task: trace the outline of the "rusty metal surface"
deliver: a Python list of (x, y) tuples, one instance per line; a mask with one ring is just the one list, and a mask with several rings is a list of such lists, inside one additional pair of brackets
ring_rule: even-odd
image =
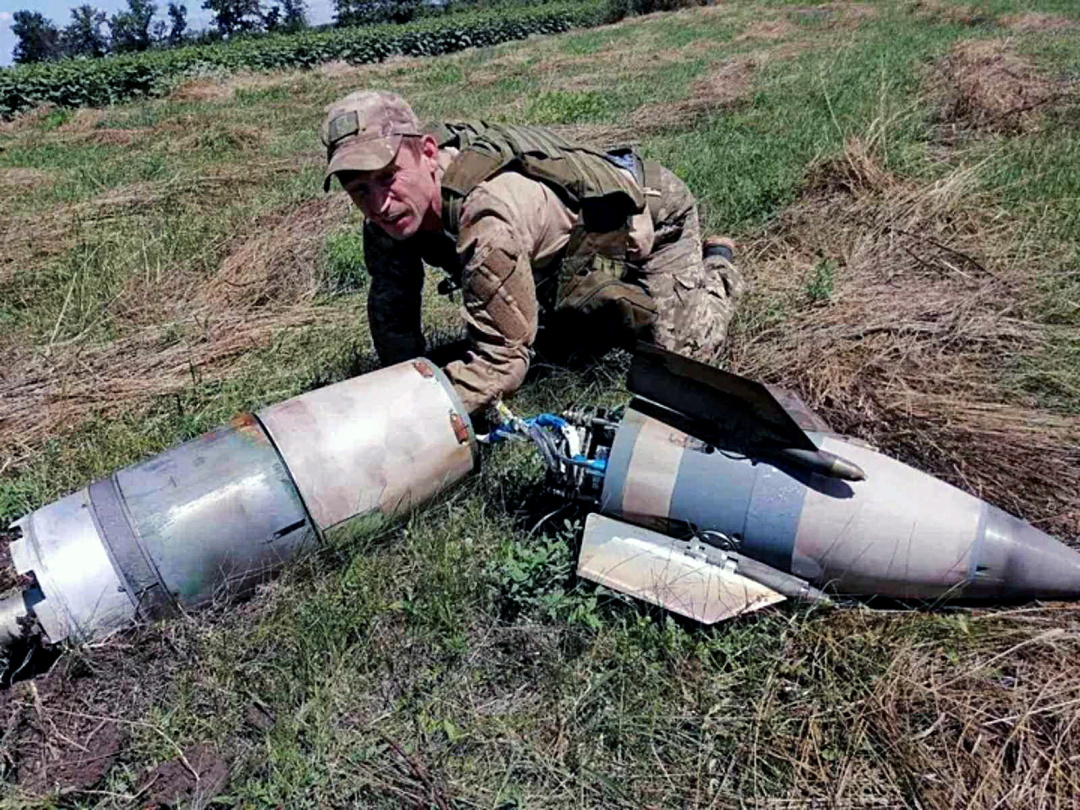
[[(422, 502), (473, 470), (476, 448), (472, 426), (443, 373), (425, 360), (409, 361), (323, 388), (259, 411), (258, 416), (286, 462), (312, 517), (320, 529), (327, 529), (348, 519), (374, 511), (396, 513)], [(449, 415), (453, 412), (465, 428), (464, 444)]]
[(275, 572), (284, 562), (317, 539), (280, 457), (255, 419), (241, 417), (230, 424), (170, 450), (149, 461), (124, 469), (114, 476), (139, 544), (169, 593), (183, 606), (198, 606), (219, 597), (242, 595)]
[(737, 573), (734, 562), (723, 553), (593, 513), (586, 520), (578, 569), (578, 575), (706, 624), (711, 624), (783, 601), (785, 596), (764, 585)]
[(45, 598), (34, 605), (34, 612), (50, 641), (57, 642), (70, 636), (83, 641), (103, 636), (117, 629), (128, 626), (135, 615), (134, 605), (128, 597), (109, 558), (92, 519), (88, 492), (86, 488), (39, 509), (12, 525), (22, 528), (22, 537), (10, 546), (14, 567), (21, 574), (33, 573)]

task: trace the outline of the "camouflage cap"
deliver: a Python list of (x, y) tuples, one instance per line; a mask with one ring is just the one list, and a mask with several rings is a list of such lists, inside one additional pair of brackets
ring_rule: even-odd
[(329, 107), (321, 132), (322, 141), (327, 148), (327, 166), (324, 181), (324, 190), (328, 192), (333, 174), (343, 170), (364, 171), (376, 171), (388, 165), (394, 158), (404, 136), (417, 136), (421, 134), (419, 121), (405, 100), (396, 94), (383, 91), (357, 91), (337, 101)]

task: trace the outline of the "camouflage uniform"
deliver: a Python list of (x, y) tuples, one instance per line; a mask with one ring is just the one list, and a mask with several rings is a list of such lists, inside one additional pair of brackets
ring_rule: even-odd
[[(573, 344), (627, 345), (638, 337), (706, 363), (715, 361), (742, 288), (740, 276), (728, 258), (718, 254), (704, 257), (697, 206), (685, 184), (669, 171), (654, 165), (645, 194), (650, 204), (615, 230), (599, 232), (583, 229), (584, 220), (551, 185), (513, 170), (500, 171), (468, 189), (444, 232), (424, 231), (397, 241), (369, 221), (364, 228), (365, 259), (371, 278), (367, 313), (379, 360), (388, 364), (425, 354), (426, 346), (420, 322), (423, 263), (442, 268), (461, 286), (471, 350), (464, 359), (447, 364), (445, 370), (469, 411), (476, 411), (522, 385), (539, 338), (560, 338)], [(439, 150), (444, 196), (455, 164), (458, 150), (452, 147)], [(418, 127), (411, 115), (398, 112), (405, 102), (393, 96), (387, 107), (410, 127)], [(596, 266), (613, 268), (609, 274), (573, 270), (576, 262), (595, 260)], [(351, 114), (349, 104), (330, 111), (329, 126)], [(629, 182), (640, 201), (642, 186), (628, 168), (619, 183)], [(341, 159), (329, 145), (327, 183)], [(363, 156), (371, 156), (362, 126)], [(349, 118), (347, 134), (356, 132), (356, 119)], [(575, 295), (566, 296), (568, 278)]]
[(661, 168), (659, 175), (660, 206), (654, 225), (655, 237), (652, 251), (641, 264), (641, 283), (656, 302), (657, 319), (652, 328), (654, 342), (664, 348), (702, 362), (715, 363), (736, 306), (745, 289), (743, 277), (731, 260), (718, 251), (703, 257), (701, 230), (696, 202), (683, 181), (666, 169)]

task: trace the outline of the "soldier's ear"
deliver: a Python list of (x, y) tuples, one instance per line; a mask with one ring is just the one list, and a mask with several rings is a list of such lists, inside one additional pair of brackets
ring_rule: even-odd
[(437, 162), (439, 147), (437, 141), (430, 135), (426, 134), (421, 136), (420, 147), (420, 154), (428, 161), (432, 161)]

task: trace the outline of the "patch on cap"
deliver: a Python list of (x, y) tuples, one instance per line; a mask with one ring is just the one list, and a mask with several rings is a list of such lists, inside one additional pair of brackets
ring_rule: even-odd
[(344, 138), (358, 133), (360, 129), (359, 122), (359, 117), (357, 111), (350, 111), (331, 120), (328, 129), (328, 145), (334, 144)]

